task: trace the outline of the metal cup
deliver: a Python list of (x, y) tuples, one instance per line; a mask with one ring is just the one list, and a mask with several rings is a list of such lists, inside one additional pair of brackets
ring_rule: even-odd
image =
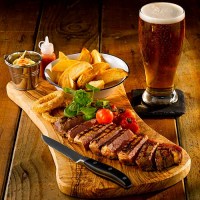
[(28, 90), (35, 89), (38, 85), (39, 76), (40, 68), (40, 63), (42, 59), (41, 55), (39, 53), (32, 51), (27, 51), (25, 55), (26, 58), (29, 58), (35, 62), (35, 63), (31, 65), (23, 66), (14, 65), (13, 62), (21, 56), (25, 52), (16, 52), (9, 55), (6, 55), (4, 56), (5, 62), (8, 66), (10, 74), (14, 87), (18, 90)]

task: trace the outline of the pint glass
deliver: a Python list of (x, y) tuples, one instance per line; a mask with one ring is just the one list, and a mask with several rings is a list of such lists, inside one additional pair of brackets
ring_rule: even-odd
[(139, 13), (139, 23), (138, 27), (139, 35), (139, 42), (140, 50), (142, 57), (145, 73), (147, 88), (143, 94), (142, 99), (147, 105), (168, 105), (174, 103), (178, 100), (177, 94), (174, 88), (174, 80), (178, 63), (180, 59), (183, 41), (185, 33), (185, 13), (182, 7), (172, 3), (157, 2), (148, 4), (142, 7)]

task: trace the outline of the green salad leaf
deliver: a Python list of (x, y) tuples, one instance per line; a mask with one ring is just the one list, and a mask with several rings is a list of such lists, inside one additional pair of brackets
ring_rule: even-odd
[(81, 89), (77, 90), (74, 90), (70, 88), (63, 88), (64, 92), (69, 93), (73, 96), (73, 100), (72, 101), (64, 110), (64, 116), (71, 118), (72, 117), (79, 115), (83, 115), (84, 119), (87, 120), (94, 118), (96, 114), (97, 109), (105, 107), (109, 105), (109, 101), (107, 100), (98, 100), (94, 101), (93, 97), (95, 92), (99, 91), (99, 89), (87, 84), (86, 87), (88, 89), (91, 91), (92, 89), (92, 93), (90, 92), (86, 92), (86, 91)]

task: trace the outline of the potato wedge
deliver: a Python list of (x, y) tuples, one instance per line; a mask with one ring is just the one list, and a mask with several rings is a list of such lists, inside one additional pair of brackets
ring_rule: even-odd
[(92, 65), (87, 62), (83, 61), (77, 61), (79, 62), (67, 68), (62, 74), (59, 79), (58, 83), (62, 88), (63, 86), (66, 81), (65, 79), (69, 78), (68, 77), (68, 76), (74, 81), (76, 81), (81, 74), (82, 74), (89, 69), (92, 69)]
[(92, 62), (95, 63), (104, 62), (104, 60), (100, 53), (95, 49), (93, 50), (92, 50), (91, 54), (92, 58)]
[(95, 72), (93, 68), (92, 68), (86, 71), (82, 74), (80, 76), (77, 81), (77, 84), (78, 88), (85, 88), (85, 86), (87, 83), (95, 78), (98, 72), (99, 71)]
[(103, 80), (98, 80), (94, 81), (91, 81), (87, 83), (91, 85), (94, 87), (101, 89), (103, 89), (105, 84)]
[(68, 88), (76, 89), (76, 85), (75, 81), (72, 80), (72, 79), (69, 75), (70, 74), (65, 75), (64, 79), (65, 77), (65, 79), (62, 80), (62, 84), (60, 86), (63, 88), (67, 87)]
[(73, 65), (78, 63), (80, 61), (74, 60), (67, 60), (63, 59), (65, 60), (59, 60), (58, 63), (56, 63), (52, 68), (53, 73), (54, 71), (59, 72), (63, 72), (69, 67)]
[(56, 71), (52, 74), (54, 74), (54, 82), (57, 83), (58, 83), (58, 81), (60, 77), (63, 72), (57, 71)]
[(69, 59), (63, 52), (59, 51), (59, 60), (69, 60)]
[(117, 81), (128, 76), (128, 73), (122, 69), (118, 68), (111, 68), (107, 70), (106, 70), (101, 74), (96, 77), (95, 79), (98, 80), (104, 80), (105, 84), (111, 83), (112, 82)]
[(100, 62), (98, 63), (92, 64), (93, 68), (96, 74), (96, 71), (98, 75), (101, 74), (106, 70), (110, 68), (110, 65), (108, 63), (104, 62)]
[(79, 61), (85, 61), (91, 63), (92, 63), (92, 57), (90, 53), (86, 48), (82, 48), (82, 50), (79, 57), (78, 58)]

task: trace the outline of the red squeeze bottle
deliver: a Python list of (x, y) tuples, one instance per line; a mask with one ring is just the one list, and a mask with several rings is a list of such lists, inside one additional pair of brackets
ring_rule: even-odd
[(46, 67), (48, 64), (56, 59), (56, 56), (54, 52), (54, 47), (52, 43), (49, 43), (49, 41), (48, 36), (46, 36), (44, 41), (39, 42), (39, 48), (41, 49), (41, 53), (42, 59), (40, 66), (40, 73), (42, 78), (45, 79), (44, 71)]

